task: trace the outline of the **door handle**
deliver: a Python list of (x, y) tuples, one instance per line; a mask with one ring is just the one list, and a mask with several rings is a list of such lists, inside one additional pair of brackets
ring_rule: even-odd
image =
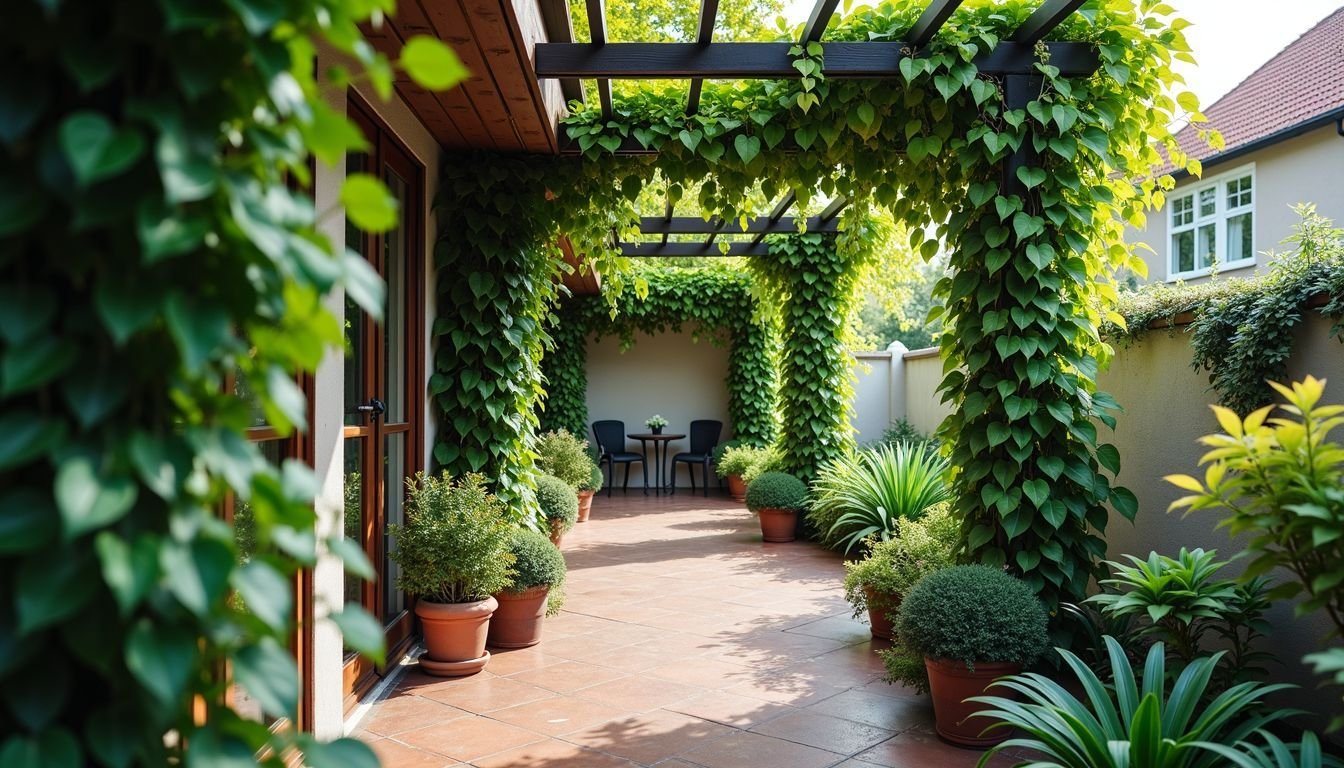
[(386, 412), (386, 404), (377, 398), (373, 398), (367, 403), (356, 406), (355, 410), (360, 413), (369, 414), (375, 421), (380, 416)]

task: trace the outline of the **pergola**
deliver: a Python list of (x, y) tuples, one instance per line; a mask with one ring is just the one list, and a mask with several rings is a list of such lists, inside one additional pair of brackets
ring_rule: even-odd
[[(713, 42), (713, 35), (719, 0), (701, 0), (697, 40), (691, 43), (643, 42), (608, 42), (603, 0), (585, 0), (591, 42), (574, 42), (565, 0), (542, 0), (542, 14), (551, 42), (536, 45), (535, 70), (538, 77), (558, 79), (567, 98), (583, 100), (582, 79), (595, 79), (603, 118), (613, 116), (611, 80), (690, 79), (686, 115), (698, 112), (704, 79), (794, 79), (802, 76), (793, 66), (789, 42)], [(799, 39), (799, 44), (819, 43), (823, 50), (823, 74), (829, 79), (879, 79), (900, 77), (901, 60), (922, 55), (934, 36), (964, 0), (931, 0), (904, 41), (828, 42), (822, 38), (840, 0), (817, 0)], [(618, 242), (623, 256), (664, 257), (766, 256), (765, 235), (798, 231), (798, 220), (786, 215), (797, 201), (791, 192), (777, 201), (768, 215), (749, 219), (744, 233), (754, 235), (749, 241), (729, 243), (726, 253), (714, 244), (715, 239), (729, 231), (727, 221), (675, 215), (670, 199), (663, 217), (642, 217), (640, 225), (642, 235), (661, 235), (661, 242)], [(1002, 82), (1007, 109), (1025, 109), (1034, 90), (1039, 91), (1036, 45), (1088, 0), (1046, 0), (1004, 41), (972, 61), (980, 71)], [(1065, 75), (1088, 76), (1099, 68), (1097, 49), (1087, 43), (1047, 42), (1051, 65)], [(833, 232), (846, 201), (842, 196), (805, 222), (809, 231)], [(1028, 162), (1034, 150), (1026, 143), (1004, 160), (1003, 185), (1009, 190), (1019, 184), (1015, 170)], [(653, 151), (631, 136), (614, 151), (618, 154), (649, 154)], [(672, 235), (705, 234), (703, 243), (667, 242)], [(561, 153), (578, 154), (578, 146), (564, 134), (559, 137)]]

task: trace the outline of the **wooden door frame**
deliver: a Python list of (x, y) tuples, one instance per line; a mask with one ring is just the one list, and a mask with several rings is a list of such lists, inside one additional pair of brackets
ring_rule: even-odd
[[(365, 100), (350, 90), (347, 111), (351, 120), (363, 131), (370, 144), (368, 171), (381, 179), (385, 165), (406, 180), (408, 203), (400, 213), (405, 226), (404, 296), (405, 318), (402, 341), (406, 346), (404, 407), (406, 424), (404, 453), (407, 470), (412, 473), (424, 468), (425, 358), (425, 270), (426, 236), (423, 210), (427, 195), (425, 169)], [(385, 627), (388, 646), (387, 665), (395, 665), (413, 641), (414, 618), (409, 606), (390, 622), (384, 622), (386, 599), (383, 584), (365, 581), (361, 591), (366, 604)], [(362, 503), (375, 514), (364, 517), (361, 543), (378, 573), (383, 573), (386, 498), (365, 498)], [(342, 438), (364, 437), (373, 449), (361, 458), (361, 471), (367, 479), (365, 493), (375, 493), (369, 482), (378, 477), (375, 488), (384, 488), (379, 457), (383, 456), (385, 435), (379, 423), (356, 427), (344, 426)], [(387, 666), (379, 668), (358, 659), (343, 663), (343, 687), (347, 712), (383, 675)], [(365, 367), (363, 387), (366, 392), (380, 392), (386, 364), (386, 350), (382, 349), (380, 326), (368, 323), (364, 342), (378, 362)], [(364, 234), (373, 267), (386, 276), (383, 235)]]

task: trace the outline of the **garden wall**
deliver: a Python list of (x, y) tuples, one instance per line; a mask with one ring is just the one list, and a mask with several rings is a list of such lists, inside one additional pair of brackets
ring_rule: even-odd
[[(1165, 511), (1180, 492), (1161, 478), (1172, 473), (1199, 474), (1198, 459), (1203, 452), (1197, 438), (1219, 430), (1209, 405), (1217, 400), (1204, 373), (1191, 368), (1192, 352), (1184, 326), (1174, 330), (1152, 330), (1138, 343), (1117, 350), (1114, 362), (1099, 378), (1099, 387), (1113, 395), (1123, 408), (1114, 434), (1103, 428), (1100, 439), (1116, 444), (1122, 460), (1121, 484), (1133, 490), (1139, 501), (1139, 513), (1133, 524), (1114, 514), (1107, 531), (1109, 558), (1116, 559), (1126, 553), (1142, 556), (1153, 550), (1173, 556), (1182, 546), (1215, 549), (1226, 558), (1242, 551), (1221, 529), (1214, 530), (1220, 516), (1212, 511), (1185, 517)], [(1320, 649), (1328, 624), (1325, 620), (1294, 618), (1290, 605), (1279, 605), (1270, 617), (1275, 630), (1267, 645), (1284, 661), (1284, 669), (1274, 675), (1305, 687), (1298, 705), (1310, 702), (1322, 711), (1333, 711), (1340, 704), (1338, 694), (1315, 689), (1316, 680), (1298, 660), (1305, 654)], [(1295, 381), (1309, 374), (1327, 378), (1326, 401), (1344, 403), (1344, 347), (1329, 335), (1330, 321), (1310, 314), (1298, 329), (1288, 372)], [(943, 365), (936, 349), (904, 352), (901, 366), (892, 369), (903, 371), (904, 399), (894, 418), (904, 418), (922, 432), (931, 433), (950, 409), (938, 402), (936, 391)], [(858, 389), (855, 407), (857, 421), (891, 410), (884, 400), (867, 389)]]
[[(693, 341), (689, 332), (652, 335), (636, 333), (634, 346), (622, 353), (620, 337), (609, 336), (597, 341), (589, 339), (587, 345), (587, 403), (590, 421), (615, 418), (624, 421), (627, 433), (645, 432), (644, 420), (659, 413), (669, 421), (666, 432), (687, 434), (692, 419), (716, 419), (725, 423), (721, 440), (733, 436), (728, 410), (728, 394), (725, 382), (728, 372), (729, 348), (712, 345), (707, 340)], [(688, 440), (671, 443), (669, 455), (688, 450)], [(638, 464), (631, 471), (631, 488), (643, 484)], [(690, 483), (683, 464), (678, 476), (678, 485), (689, 488)], [(630, 441), (627, 450), (639, 451), (639, 442)], [(617, 484), (623, 476), (623, 468), (617, 468)], [(584, 438), (592, 441), (591, 427)], [(695, 483), (700, 484), (700, 475), (697, 467)]]

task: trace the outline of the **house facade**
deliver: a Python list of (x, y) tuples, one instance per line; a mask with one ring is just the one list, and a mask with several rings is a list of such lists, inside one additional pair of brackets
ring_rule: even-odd
[(1203, 163), (1202, 177), (1173, 171), (1177, 186), (1167, 196), (1164, 208), (1149, 214), (1145, 229), (1131, 231), (1131, 241), (1146, 243), (1153, 252), (1141, 252), (1148, 265), (1148, 282), (1201, 281), (1214, 274), (1248, 276), (1264, 269), (1298, 220), (1292, 207), (1305, 203), (1316, 204), (1319, 214), (1344, 223), (1344, 32), (1343, 6), (1309, 30), (1207, 109), (1208, 126), (1221, 132), (1226, 145), (1218, 151), (1199, 138), (1197, 130), (1189, 126), (1177, 135), (1183, 150)]

